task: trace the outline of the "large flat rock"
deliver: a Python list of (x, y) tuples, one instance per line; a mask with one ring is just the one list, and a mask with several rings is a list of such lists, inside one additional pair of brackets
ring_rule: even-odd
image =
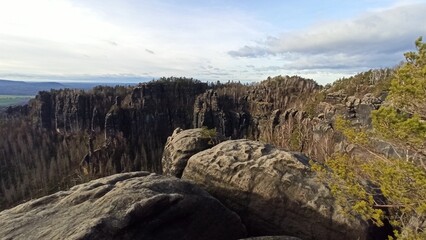
[(190, 180), (200, 185), (227, 206), (239, 214), (249, 231), (249, 236), (276, 235), (288, 235), (298, 237), (302, 239), (357, 239), (361, 240), (367, 238), (367, 224), (356, 219), (351, 219), (339, 213), (339, 208), (326, 185), (310, 170), (307, 159), (303, 155), (284, 151), (263, 143), (247, 140), (232, 140), (221, 143), (210, 149), (197, 153), (190, 158), (184, 171), (182, 178)]
[(224, 207), (220, 202), (198, 187), (186, 181), (143, 172), (118, 174), (73, 187), (68, 191), (61, 192), (22, 204), (14, 208), (0, 212), (0, 239), (144, 239), (236, 239), (246, 237), (245, 229), (237, 215)]

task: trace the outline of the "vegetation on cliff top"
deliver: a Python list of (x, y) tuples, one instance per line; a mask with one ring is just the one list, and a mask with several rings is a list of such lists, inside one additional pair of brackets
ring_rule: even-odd
[(339, 116), (335, 122), (335, 128), (343, 134), (349, 142), (364, 150), (367, 157), (362, 158), (345, 154), (335, 154), (326, 161), (326, 167), (314, 163), (314, 169), (322, 176), (328, 179), (331, 189), (337, 200), (344, 208), (344, 212), (370, 220), (380, 227), (387, 221), (395, 228), (394, 237), (401, 239), (426, 239), (426, 233), (425, 225), (426, 219), (426, 166), (422, 168), (404, 159), (390, 159), (375, 153), (371, 149), (369, 138), (382, 137), (396, 145), (404, 146), (417, 153), (425, 156), (426, 130), (425, 114), (426, 82), (426, 45), (420, 37), (416, 42), (417, 52), (410, 52), (405, 54), (407, 61), (396, 72), (391, 81), (389, 94), (386, 99), (385, 103), (380, 109), (372, 112), (373, 128), (369, 130), (352, 127), (350, 122)]
[(345, 94), (349, 96), (353, 96), (360, 97), (368, 93), (372, 93), (377, 96), (389, 90), (391, 80), (394, 74), (394, 69), (390, 68), (385, 68), (381, 69), (372, 69), (368, 71), (356, 74), (356, 75), (346, 78), (341, 78), (336, 81), (331, 85), (326, 86), (327, 92), (337, 92), (340, 90), (344, 90)]
[(386, 100), (386, 105), (372, 113), (374, 128), (385, 138), (399, 145), (407, 145), (412, 149), (426, 154), (425, 147), (426, 149), (426, 45), (420, 37), (416, 42), (417, 52), (409, 52), (405, 54), (407, 62), (398, 69), (392, 81), (389, 94)]

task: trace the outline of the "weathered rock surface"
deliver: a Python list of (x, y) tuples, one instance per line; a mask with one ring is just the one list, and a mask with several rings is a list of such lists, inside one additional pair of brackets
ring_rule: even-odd
[(210, 128), (216, 128), (218, 132), (227, 137), (238, 138), (248, 138), (257, 140), (264, 134), (260, 128), (263, 124), (271, 115), (272, 111), (279, 109), (284, 111), (287, 109), (300, 107), (307, 98), (312, 94), (322, 88), (312, 80), (302, 78), (295, 76), (278, 76), (267, 80), (255, 85), (249, 86), (241, 86), (235, 87), (231, 85), (215, 90), (210, 90), (196, 98), (194, 108), (194, 118), (193, 127), (199, 127), (206, 126)]
[(216, 128), (221, 135), (234, 138), (242, 138), (248, 134), (250, 123), (250, 116), (247, 110), (248, 106), (247, 97), (236, 99), (236, 96), (230, 96), (218, 93), (212, 90), (209, 90), (204, 93), (199, 95), (195, 100), (193, 116), (193, 127), (201, 127)]
[(135, 172), (114, 175), (74, 187), (68, 191), (64, 191), (22, 204), (14, 208), (0, 212), (0, 239), (144, 239), (236, 239), (245, 237), (245, 229), (237, 215), (224, 207), (220, 202), (198, 187), (185, 181), (144, 172)]
[(162, 159), (163, 174), (173, 176), (180, 178), (186, 166), (188, 159), (193, 155), (199, 152), (212, 147), (214, 144), (212, 137), (205, 134), (206, 130), (201, 128), (184, 130), (177, 128), (173, 133), (168, 139), (165, 146)]
[(221, 143), (210, 149), (200, 152), (189, 159), (182, 178), (190, 180), (202, 186), (210, 193), (231, 209), (238, 213), (247, 227), (250, 236), (275, 235), (289, 235), (305, 239), (366, 239), (367, 229), (367, 224), (357, 220), (352, 220), (338, 213), (339, 208), (325, 184), (321, 182), (309, 168), (306, 157), (300, 154), (292, 153), (277, 149), (272, 146), (249, 140), (232, 140)]
[[(166, 78), (153, 82), (143, 83), (136, 87), (105, 87), (99, 86), (90, 91), (69, 89), (46, 91), (41, 92), (29, 103), (29, 116), (33, 122), (45, 129), (70, 134), (94, 130), (98, 133), (105, 133), (105, 140), (119, 136), (125, 139), (126, 144), (131, 151), (124, 157), (131, 158), (134, 163), (129, 169), (144, 170), (154, 172), (161, 172), (160, 158), (167, 138), (176, 127), (187, 128), (192, 127), (192, 118), (193, 108), (196, 96), (206, 91), (208, 85), (192, 79), (180, 78)], [(125, 166), (115, 166), (119, 173)], [(139, 159), (133, 159), (136, 155)]]
[[(245, 138), (264, 141), (293, 150), (302, 152), (314, 159), (321, 162), (328, 156), (336, 151), (335, 145), (340, 144), (345, 138), (333, 128), (335, 118), (341, 115), (355, 126), (370, 128), (372, 123), (371, 112), (380, 107), (386, 94), (373, 92), (374, 82), (383, 81), (391, 72), (377, 74), (369, 80), (365, 80), (363, 86), (358, 86), (350, 92), (346, 86), (342, 89), (324, 89), (311, 80), (297, 77), (281, 76), (275, 77), (254, 85), (236, 87), (231, 85), (222, 88), (218, 87), (196, 97), (194, 108), (194, 118), (193, 127), (207, 126), (215, 129), (226, 137), (237, 139)], [(412, 160), (414, 162), (425, 162), (424, 158), (417, 155), (402, 153), (407, 149), (402, 149), (399, 154), (390, 157), (400, 157)], [(319, 97), (313, 105), (309, 106), (310, 97), (315, 96)], [(381, 152), (380, 146), (373, 145), (376, 151)]]

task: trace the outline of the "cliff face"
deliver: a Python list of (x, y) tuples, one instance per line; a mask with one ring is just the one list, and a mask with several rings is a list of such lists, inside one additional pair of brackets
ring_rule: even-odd
[[(98, 87), (89, 92), (74, 90), (66, 90), (42, 92), (30, 104), (30, 114), (33, 121), (43, 128), (56, 131), (61, 134), (70, 134), (78, 132), (93, 132), (98, 135), (98, 147), (103, 156), (110, 159), (112, 154), (106, 149), (121, 146), (111, 163), (116, 172), (127, 170), (145, 170), (161, 172), (161, 154), (167, 138), (177, 126), (184, 129), (202, 127), (215, 128), (222, 136), (233, 139), (246, 138), (268, 142), (285, 148), (302, 152), (317, 160), (322, 160), (330, 154), (336, 151), (350, 152), (354, 150), (343, 141), (342, 135), (333, 128), (335, 117), (340, 115), (349, 120), (355, 125), (366, 127), (371, 126), (371, 111), (379, 108), (385, 95), (381, 94), (373, 94), (371, 89), (359, 86), (352, 92), (344, 88), (334, 88), (324, 89), (313, 81), (298, 77), (278, 76), (253, 85), (229, 84), (212, 86), (189, 79), (165, 79), (140, 85), (136, 87)], [(376, 150), (388, 156), (405, 154), (403, 150), (395, 148), (383, 141), (378, 141)]]
[[(390, 77), (390, 72), (383, 73), (377, 77), (379, 72), (372, 71), (369, 75), (364, 73), (358, 76), (361, 80), (348, 79), (360, 83), (354, 87), (350, 81), (336, 84), (331, 87), (324, 89), (311, 80), (295, 77), (275, 77), (255, 85), (234, 87), (230, 86), (220, 87), (209, 91), (197, 97), (194, 108), (194, 120), (193, 127), (203, 127), (216, 128), (218, 132), (225, 136), (233, 139), (246, 138), (268, 142), (284, 148), (302, 152), (314, 159), (321, 161), (332, 153), (339, 152), (361, 154), (363, 153), (346, 142), (341, 133), (334, 129), (334, 121), (338, 115), (350, 121), (352, 125), (367, 128), (371, 128), (371, 112), (379, 108), (387, 94), (378, 90), (384, 82)], [(401, 157), (420, 162), (421, 157), (404, 149), (399, 149), (384, 141), (372, 139), (373, 150), (389, 157)], [(370, 75), (375, 77), (370, 79)]]
[(262, 129), (268, 120), (272, 112), (279, 109), (285, 109), (301, 107), (310, 95), (321, 89), (321, 87), (313, 81), (297, 77), (283, 77), (279, 76), (274, 78), (263, 81), (259, 84), (248, 86), (230, 86), (220, 87), (197, 97), (194, 109), (194, 127), (206, 126), (212, 128), (217, 128), (219, 132), (226, 136), (234, 138), (249, 137), (257, 140), (266, 132)]
[(196, 97), (207, 89), (207, 84), (195, 80), (182, 78), (170, 78), (142, 84), (136, 87), (96, 87), (89, 91), (67, 89), (40, 92), (27, 106), (8, 108), (2, 115), (0, 121), (0, 131), (4, 135), (0, 140), (0, 163), (1, 167), (0, 182), (0, 209), (11, 206), (23, 200), (45, 195), (68, 187), (91, 178), (96, 178), (122, 172), (141, 170), (161, 173), (161, 158), (165, 142), (176, 127), (191, 128), (194, 102)]
[(40, 92), (30, 104), (32, 111), (32, 117), (37, 122), (40, 127), (51, 130), (55, 130), (63, 132), (74, 132), (91, 128), (92, 127), (103, 127), (104, 116), (113, 103), (109, 97), (100, 95), (87, 93), (80, 90), (59, 90), (57, 91), (45, 92)]
[[(336, 145), (342, 151), (348, 147), (341, 144), (343, 137), (333, 129), (333, 121), (338, 114), (358, 125), (367, 127), (371, 125), (370, 112), (379, 107), (384, 98), (367, 92), (364, 96), (350, 95), (344, 90), (324, 89), (313, 81), (298, 77), (278, 76), (253, 85), (230, 84), (214, 86), (208, 90), (207, 84), (187, 80), (171, 79), (148, 83), (132, 88), (119, 87), (113, 88), (99, 87), (90, 92), (71, 90), (41, 92), (31, 104), (32, 117), (41, 127), (63, 133), (70, 133), (82, 131), (92, 131), (105, 135), (104, 139), (106, 143), (118, 136), (124, 138), (128, 149), (139, 148), (129, 154), (132, 170), (147, 170), (161, 172), (160, 160), (165, 141), (175, 128), (180, 127), (184, 129), (202, 127), (215, 128), (223, 136), (234, 139), (245, 138), (270, 142), (286, 148), (303, 152), (316, 159), (320, 160), (336, 150)], [(398, 150), (389, 150), (390, 146), (379, 144), (381, 149), (391, 154)], [(124, 167), (117, 165), (116, 169), (121, 171)], [(118, 159), (115, 165), (122, 160)], [(138, 158), (143, 160), (133, 160)]]
[[(41, 92), (31, 104), (32, 119), (43, 128), (56, 131), (63, 134), (71, 134), (79, 132), (93, 132), (99, 135), (105, 133), (104, 148), (99, 149), (105, 152), (113, 140), (120, 139), (122, 146), (122, 153), (130, 163), (126, 167), (132, 169), (160, 172), (162, 167), (159, 162), (166, 139), (176, 127), (189, 128), (192, 122), (192, 114), (195, 96), (205, 91), (207, 84), (187, 79), (163, 79), (159, 81), (142, 84), (137, 87), (118, 87), (114, 88), (98, 87), (89, 92), (77, 90), (66, 90), (46, 92)], [(123, 155), (112, 161), (116, 171), (120, 172), (125, 168), (122, 163)]]
[(313, 153), (315, 150), (308, 146), (314, 138), (320, 138), (316, 135), (326, 135), (330, 128), (330, 123), (317, 118), (310, 118), (307, 113), (301, 110), (311, 96), (321, 91), (321, 87), (313, 81), (297, 77), (280, 77), (269, 79), (256, 85), (239, 87), (239, 89), (226, 87), (215, 89), (197, 97), (194, 108), (194, 127), (199, 127), (206, 126), (210, 128), (215, 128), (223, 135), (234, 139), (245, 138), (270, 142), (296, 150)]
[[(381, 79), (374, 79), (352, 87), (346, 82), (325, 89), (313, 81), (298, 77), (278, 76), (257, 84), (247, 85), (232, 83), (211, 85), (190, 79), (180, 78), (161, 79), (134, 87), (97, 87), (88, 92), (77, 90), (53, 90), (49, 92), (42, 92), (26, 107), (8, 109), (5, 114), (10, 126), (2, 125), (3, 129), (8, 129), (7, 136), (0, 140), (1, 157), (0, 161), (6, 174), (0, 176), (1, 191), (5, 199), (0, 198), (0, 208), (41, 193), (35, 189), (53, 189), (49, 184), (61, 183), (64, 188), (79, 182), (81, 177), (67, 174), (81, 167), (94, 178), (121, 172), (143, 170), (161, 173), (161, 158), (167, 138), (178, 127), (183, 129), (204, 127), (215, 128), (221, 137), (232, 139), (246, 138), (270, 143), (289, 150), (302, 152), (311, 158), (320, 161), (334, 152), (344, 152), (364, 155), (364, 152), (347, 143), (334, 126), (336, 116), (341, 115), (355, 125), (369, 128), (371, 124), (370, 112), (381, 105), (385, 95), (375, 90)], [(372, 139), (374, 151), (390, 157), (396, 156), (418, 161), (420, 156), (403, 149), (399, 149), (384, 141)], [(16, 181), (21, 182), (16, 186), (10, 186)], [(33, 187), (27, 183), (37, 183)]]

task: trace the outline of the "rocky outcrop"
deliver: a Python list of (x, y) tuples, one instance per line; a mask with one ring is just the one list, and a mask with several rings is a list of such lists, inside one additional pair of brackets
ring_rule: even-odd
[(268, 119), (272, 112), (277, 109), (285, 110), (294, 107), (298, 107), (302, 106), (304, 101), (312, 94), (322, 88), (312, 80), (305, 79), (295, 76), (279, 76), (274, 78), (270, 78), (256, 85), (247, 86), (245, 85), (226, 85), (210, 91), (198, 96), (195, 102), (194, 109), (194, 120), (193, 127), (199, 127), (206, 126), (210, 128), (216, 128), (223, 136), (230, 137), (234, 139), (243, 138), (249, 138), (257, 140), (261, 138), (262, 130), (258, 128), (263, 126), (263, 122)]
[(381, 106), (382, 100), (373, 96), (370, 92), (361, 98), (357, 98), (353, 96), (348, 97), (345, 102), (346, 110), (341, 112), (342, 115), (346, 116), (346, 118), (351, 120), (355, 119), (357, 124), (366, 127), (371, 127), (371, 111), (376, 110)]
[[(344, 136), (334, 128), (334, 122), (337, 116), (341, 116), (345, 119), (350, 121), (353, 126), (367, 129), (372, 127), (371, 113), (379, 108), (383, 102), (385, 95), (377, 96), (371, 93), (367, 93), (359, 96), (349, 96), (342, 90), (334, 92), (323, 91), (319, 94), (324, 94), (325, 98), (314, 104), (314, 112), (307, 112), (306, 106), (290, 108), (278, 108), (270, 110), (268, 114), (260, 114), (255, 111), (251, 110), (247, 113), (251, 118), (249, 134), (244, 134), (244, 137), (255, 140), (260, 140), (289, 149), (302, 152), (314, 159), (318, 161), (322, 161), (328, 156), (336, 152), (341, 152), (362, 158), (372, 156), (367, 156), (364, 150), (355, 148), (345, 141)], [(388, 142), (378, 139), (371, 139), (371, 150), (376, 153), (380, 153), (389, 158), (403, 158), (421, 165), (426, 161), (424, 157), (409, 150), (393, 146)], [(259, 103), (249, 102), (251, 106)]]
[(213, 90), (208, 90), (208, 91), (196, 97), (194, 108), (194, 114), (193, 127), (201, 127), (216, 128), (221, 135), (236, 138), (240, 138), (249, 134), (250, 120), (250, 115), (248, 109), (248, 103), (246, 98), (235, 99), (229, 96), (221, 94)]
[[(12, 137), (4, 141), (0, 141), (1, 168), (5, 174), (0, 174), (0, 182), (5, 182), (5, 187), (0, 187), (0, 208), (13, 205), (35, 196), (34, 192), (41, 194), (51, 193), (52, 189), (61, 189), (76, 184), (73, 174), (77, 174), (83, 159), (89, 159), (88, 136), (93, 134), (93, 152), (96, 157), (92, 157), (89, 161), (84, 161), (86, 167), (91, 166), (90, 177), (100, 177), (117, 173), (143, 170), (160, 173), (162, 171), (161, 160), (164, 144), (175, 128), (179, 127), (187, 129), (192, 127), (193, 117), (193, 109), (196, 96), (206, 91), (208, 84), (193, 79), (183, 78), (163, 78), (156, 81), (144, 83), (132, 87), (119, 86), (113, 87), (99, 86), (87, 91), (72, 89), (54, 90), (41, 92), (23, 109), (14, 108), (0, 114), (0, 122), (7, 120), (10, 136), (26, 132), (25, 141)], [(41, 186), (33, 187), (32, 182), (36, 182)], [(17, 165), (28, 166), (23, 169)], [(62, 187), (57, 188), (58, 181)], [(42, 141), (38, 138), (40, 134)]]
[[(56, 90), (49, 92), (41, 92), (29, 106), (34, 121), (44, 128), (67, 134), (80, 133), (84, 131), (94, 131), (100, 134), (105, 134), (105, 142), (117, 136), (124, 139), (126, 156), (118, 156), (113, 162), (119, 163), (115, 168), (119, 172), (125, 169), (161, 172), (162, 167), (160, 162), (163, 148), (168, 136), (178, 127), (185, 129), (202, 127), (215, 128), (221, 135), (235, 139), (245, 138), (270, 142), (278, 146), (303, 152), (313, 158), (320, 161), (333, 150), (333, 146), (343, 139), (331, 133), (335, 115), (343, 115), (358, 125), (369, 126), (371, 122), (370, 112), (380, 106), (381, 100), (369, 93), (362, 97), (349, 96), (342, 90), (327, 93), (323, 101), (316, 105), (317, 110), (313, 117), (302, 110), (307, 99), (321, 91), (321, 87), (313, 81), (295, 76), (278, 76), (253, 85), (230, 84), (213, 86), (208, 90), (207, 84), (190, 79), (170, 78), (142, 84), (136, 87), (97, 87), (89, 92), (78, 90)], [(290, 138), (283, 138), (283, 133)], [(326, 139), (326, 141), (316, 141), (319, 139)], [(117, 99), (122, 103), (117, 105)]]
[[(332, 134), (332, 124), (335, 116), (339, 113), (333, 105), (325, 102), (319, 105), (314, 106), (319, 113), (315, 116), (311, 116), (303, 110), (307, 100), (323, 89), (312, 80), (297, 77), (279, 76), (264, 81), (255, 85), (235, 87), (231, 85), (209, 91), (197, 97), (194, 107), (194, 122), (193, 127), (199, 127), (206, 126), (210, 128), (216, 128), (218, 132), (233, 139), (245, 138), (267, 142), (290, 149), (303, 152), (311, 157), (321, 161), (328, 154), (333, 151), (333, 145), (336, 137)], [(341, 107), (346, 111), (345, 105), (340, 103)], [(337, 97), (335, 101), (344, 101)], [(318, 141), (322, 139), (328, 139), (325, 141)]]
[(176, 127), (191, 128), (193, 120), (192, 116), (195, 97), (206, 90), (207, 84), (192, 79), (180, 78), (164, 78), (155, 82), (143, 83), (136, 87), (96, 87), (88, 92), (80, 90), (67, 89), (63, 90), (53, 90), (49, 92), (40, 92), (30, 104), (30, 118), (41, 127), (48, 130), (53, 130), (61, 134), (76, 134), (93, 131), (100, 135), (104, 133), (106, 142), (111, 142), (111, 139), (117, 138), (124, 141), (127, 155), (118, 157), (118, 162), (125, 158), (133, 166), (115, 166), (119, 173), (124, 169), (145, 170), (156, 172), (161, 172), (161, 165), (160, 161), (165, 142)]
[[(353, 125), (365, 128), (371, 127), (371, 112), (379, 108), (385, 95), (376, 96), (363, 88), (359, 90), (361, 95), (348, 95), (344, 88), (337, 90), (332, 88), (324, 89), (311, 80), (298, 77), (280, 76), (270, 78), (258, 84), (238, 87), (231, 84), (211, 90), (197, 97), (194, 107), (194, 120), (193, 127), (199, 127), (206, 126), (210, 128), (216, 128), (218, 132), (233, 139), (245, 138), (273, 143), (275, 145), (302, 152), (319, 161), (323, 161), (328, 156), (337, 150), (335, 146), (344, 140), (341, 134), (334, 130), (333, 126), (336, 116), (340, 115), (351, 121)], [(307, 107), (307, 103), (312, 105)]]
[[(119, 172), (143, 170), (160, 173), (163, 167), (161, 159), (167, 139), (177, 127), (184, 129), (207, 127), (228, 138), (235, 139), (245, 138), (267, 142), (288, 149), (299, 151), (320, 162), (335, 152), (365, 154), (365, 151), (350, 146), (339, 132), (334, 129), (334, 120), (338, 114), (351, 121), (354, 126), (369, 127), (371, 123), (370, 111), (378, 108), (384, 98), (369, 87), (360, 92), (357, 85), (351, 92), (347, 90), (347, 81), (340, 86), (323, 88), (311, 80), (298, 77), (278, 76), (259, 83), (248, 85), (234, 83), (209, 85), (192, 79), (178, 78), (162, 79), (132, 87), (97, 87), (89, 92), (71, 89), (42, 92), (24, 109), (11, 109), (5, 113), (6, 118), (25, 119), (29, 128), (42, 127), (50, 138), (43, 137), (53, 145), (46, 157), (38, 152), (46, 146), (42, 144), (27, 144), (34, 147), (29, 153), (19, 154), (29, 159), (32, 154), (44, 158), (26, 171), (41, 173), (40, 167), (47, 168), (51, 165), (65, 165), (61, 171), (74, 171), (87, 153), (87, 134), (94, 132), (96, 136), (94, 147), (102, 160), (102, 171), (97, 172), (95, 176), (103, 176)], [(398, 149), (385, 141), (373, 140), (373, 151), (387, 156), (408, 159), (423, 165), (426, 161), (423, 155), (408, 151), (402, 147)], [(3, 159), (7, 159), (7, 169), (18, 168), (12, 164), (19, 162), (13, 153), (22, 152), (18, 149), (11, 149)], [(57, 153), (51, 154), (56, 150), (69, 149), (71, 143), (82, 151), (77, 154), (64, 152), (61, 158)], [(26, 192), (15, 190), (26, 197), (31, 197)], [(171, 175), (180, 176), (181, 169)], [(16, 144), (12, 142), (9, 148), (15, 148)], [(305, 102), (312, 103), (309, 110)], [(8, 177), (0, 177), (8, 183)], [(183, 165), (185, 161), (175, 160)], [(30, 132), (27, 128), (19, 131)], [(117, 99), (121, 100), (121, 104), (117, 104)]]
[[(67, 89), (61, 90), (43, 91), (38, 94), (34, 100), (30, 101), (31, 115), (30, 115), (34, 122), (38, 123), (40, 127), (50, 130), (56, 130), (62, 132), (72, 132), (83, 131), (91, 128), (95, 129), (98, 128), (103, 129), (104, 127), (105, 115), (114, 103), (114, 98), (116, 93), (111, 93), (114, 89), (107, 87), (99, 87), (93, 92), (87, 92), (80, 90)], [(105, 92), (110, 90), (110, 93)]]
[(210, 193), (231, 209), (238, 213), (247, 227), (251, 236), (272, 235), (289, 235), (305, 239), (367, 239), (367, 223), (351, 219), (339, 213), (339, 208), (326, 185), (310, 170), (307, 158), (301, 154), (287, 152), (266, 144), (248, 140), (229, 140), (221, 143), (210, 149), (200, 152), (189, 159), (182, 178), (190, 180), (202, 186)]
[(61, 192), (22, 204), (14, 208), (0, 212), (0, 239), (7, 239), (149, 239), (238, 239), (246, 236), (245, 229), (237, 215), (225, 208), (222, 204), (207, 193), (189, 182), (148, 173), (144, 172), (135, 172), (115, 175), (73, 187), (68, 191)]
[(186, 166), (188, 159), (193, 155), (199, 152), (212, 147), (216, 142), (216, 136), (209, 135), (209, 130), (201, 128), (184, 130), (177, 128), (173, 133), (167, 140), (163, 154), (162, 161), (162, 166), (163, 174), (173, 176), (180, 178)]

